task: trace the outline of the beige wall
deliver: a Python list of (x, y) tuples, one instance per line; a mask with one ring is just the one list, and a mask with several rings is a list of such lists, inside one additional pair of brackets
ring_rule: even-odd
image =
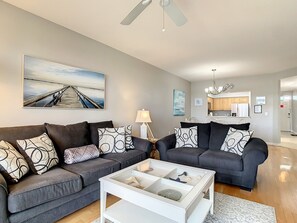
[[(21, 10), (0, 1), (0, 25), (1, 29), (0, 42), (0, 99), (1, 103), (0, 116), (0, 127), (33, 124), (39, 124), (44, 122), (65, 124), (78, 122), (86, 120), (91, 121), (113, 120), (116, 125), (129, 124), (134, 124), (134, 134), (138, 135), (139, 124), (134, 123), (137, 109), (145, 108), (150, 110), (153, 122), (151, 126), (156, 137), (166, 136), (174, 127), (179, 125), (179, 121), (184, 120), (185, 117), (173, 117), (172, 112), (173, 89), (185, 90), (187, 96), (186, 105), (186, 118), (190, 113), (190, 83), (178, 77), (150, 65), (107, 46)], [(22, 108), (22, 89), (23, 55), (29, 55), (65, 64), (88, 69), (106, 74), (106, 109), (102, 111), (96, 110), (38, 109)]]
[[(255, 136), (262, 138), (266, 141), (272, 143), (280, 143), (280, 123), (279, 118), (280, 84), (280, 79), (291, 76), (295, 76), (297, 73), (297, 68), (295, 68), (272, 74), (268, 74), (244, 77), (238, 77), (221, 80), (217, 80), (217, 85), (228, 83), (234, 83), (234, 88), (229, 92), (238, 92), (251, 91), (251, 110), (249, 118), (235, 118), (229, 117), (221, 118), (209, 117), (206, 115), (207, 111), (206, 94), (204, 93), (204, 89), (212, 84), (211, 81), (192, 82), (191, 87), (191, 93), (192, 97), (191, 102), (191, 116), (197, 118), (201, 122), (211, 121), (211, 120), (219, 122), (236, 123), (250, 122), (251, 124), (250, 128), (255, 130), (254, 135)], [(256, 102), (256, 96), (266, 96), (266, 104), (264, 105), (262, 114), (253, 114), (253, 107)], [(194, 98), (202, 98), (204, 103), (202, 107), (194, 107)]]
[(293, 98), (292, 103), (292, 130), (296, 135), (297, 133), (297, 90), (294, 90), (292, 93), (292, 100)]

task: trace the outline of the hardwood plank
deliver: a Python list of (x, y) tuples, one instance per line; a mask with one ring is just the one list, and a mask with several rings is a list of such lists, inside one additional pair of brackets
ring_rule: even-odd
[[(238, 187), (219, 183), (215, 183), (215, 191), (248, 200), (275, 207), (276, 215), (278, 223), (297, 223), (297, 186), (297, 150), (274, 146), (269, 146), (269, 156), (265, 163), (259, 166), (258, 171), (257, 182), (255, 188), (250, 192), (242, 190)], [(98, 200), (88, 206), (58, 221), (58, 223), (87, 223), (91, 222), (99, 217), (99, 212), (100, 206)], [(118, 198), (113, 196), (108, 196), (107, 203), (108, 206), (118, 201)]]

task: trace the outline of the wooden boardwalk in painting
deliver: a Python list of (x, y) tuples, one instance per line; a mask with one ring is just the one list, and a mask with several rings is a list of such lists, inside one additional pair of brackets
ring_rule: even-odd
[(58, 101), (53, 107), (73, 108), (84, 108), (84, 107), (80, 99), (80, 98), (76, 92), (73, 87), (69, 87), (64, 91), (62, 95)]
[(43, 106), (46, 107), (50, 107), (71, 108), (90, 108), (103, 109), (103, 107), (81, 92), (76, 88), (72, 86), (64, 86), (63, 88), (43, 94), (34, 97), (29, 99), (24, 102), (24, 106), (33, 107), (40, 101), (50, 97), (51, 99)]

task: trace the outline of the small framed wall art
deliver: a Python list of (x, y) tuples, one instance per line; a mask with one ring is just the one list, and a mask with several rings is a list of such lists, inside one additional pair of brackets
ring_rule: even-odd
[(262, 112), (262, 105), (254, 105), (254, 113), (257, 114), (261, 114)]
[(202, 98), (195, 98), (194, 101), (194, 105), (197, 106), (202, 106), (203, 105), (203, 101)]
[(173, 115), (176, 116), (184, 116), (185, 114), (185, 92), (183, 91), (174, 89), (173, 94)]
[(266, 97), (264, 96), (257, 96), (256, 99), (256, 104), (259, 105), (265, 105), (266, 103)]

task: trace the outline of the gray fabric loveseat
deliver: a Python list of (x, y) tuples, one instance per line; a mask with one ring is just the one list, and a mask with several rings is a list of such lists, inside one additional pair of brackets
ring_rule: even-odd
[(46, 132), (51, 139), (59, 157), (59, 164), (40, 175), (36, 175), (31, 172), (22, 177), (18, 183), (8, 183), (4, 175), (0, 174), (0, 223), (28, 223), (53, 222), (99, 199), (100, 197), (100, 186), (98, 180), (99, 178), (148, 158), (152, 147), (152, 145), (149, 141), (134, 137), (132, 139), (135, 148), (122, 153), (101, 154), (99, 158), (92, 159), (82, 162), (68, 165), (63, 162), (63, 153), (66, 148), (78, 147), (90, 144), (94, 144), (98, 147), (98, 128), (113, 128), (112, 120), (103, 122), (91, 123), (83, 122), (65, 126), (49, 124), (31, 126), (11, 127), (0, 128), (0, 139), (8, 142), (16, 148), (18, 148), (15, 140), (33, 138)]
[(258, 166), (266, 160), (268, 156), (268, 151), (267, 144), (261, 139), (251, 137), (244, 148), (242, 156), (231, 152), (222, 151), (221, 148), (230, 127), (240, 130), (249, 130), (249, 123), (232, 125), (227, 125), (214, 122), (206, 123), (192, 123), (182, 122), (180, 127), (187, 128), (197, 126), (198, 147), (191, 148), (187, 147), (182, 147), (176, 148), (176, 135), (174, 134), (169, 135), (157, 141), (156, 146), (159, 151), (161, 160), (202, 168), (209, 169), (216, 171), (215, 177), (216, 181), (239, 186), (243, 189), (250, 190), (254, 187), (256, 180)]

